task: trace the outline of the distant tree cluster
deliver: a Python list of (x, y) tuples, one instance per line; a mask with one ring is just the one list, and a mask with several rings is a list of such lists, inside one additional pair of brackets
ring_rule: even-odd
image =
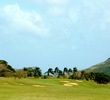
[(88, 80), (94, 80), (96, 83), (101, 84), (106, 84), (110, 82), (110, 75), (107, 75), (103, 73), (92, 73), (94, 72), (87, 73), (83, 70), (84, 71), (78, 71), (77, 67), (73, 67), (73, 69), (65, 67), (62, 69), (64, 70), (62, 70), (57, 67), (55, 69), (49, 68), (47, 70), (43, 75), (42, 72), (40, 68), (41, 67), (25, 67), (22, 69), (18, 69), (16, 70), (9, 65), (8, 64), (5, 60), (0, 60), (0, 77), (10, 77), (21, 78), (32, 77), (39, 78), (39, 77), (43, 79), (54, 77), (59, 78), (74, 79), (78, 79), (90, 81)]
[(103, 73), (95, 73), (95, 76), (94, 81), (98, 83), (99, 84), (106, 84), (110, 82), (110, 76)]
[(57, 67), (54, 69), (50, 68), (46, 71), (48, 72), (45, 72), (45, 74), (47, 77), (51, 77), (54, 76), (58, 78), (70, 78), (68, 79), (72, 78), (72, 75), (75, 80), (76, 75), (78, 78), (78, 71), (76, 67), (72, 68), (74, 69), (69, 68), (69, 69), (66, 67), (65, 66), (63, 70), (61, 70)]
[(95, 72), (86, 73), (85, 71), (81, 71), (82, 76), (81, 74), (82, 77), (80, 78), (85, 79), (88, 81), (89, 80), (94, 80), (96, 83), (101, 84), (106, 84), (110, 82), (110, 75), (108, 75), (104, 73), (93, 73)]
[(4, 60), (0, 60), (0, 77), (9, 77), (13, 76), (13, 74), (15, 71), (14, 67), (13, 69), (12, 66), (8, 65), (8, 63)]

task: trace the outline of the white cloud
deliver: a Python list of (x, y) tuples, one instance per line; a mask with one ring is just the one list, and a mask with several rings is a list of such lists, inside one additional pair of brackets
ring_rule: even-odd
[(103, 0), (105, 1), (101, 0), (102, 1), (98, 0), (83, 0), (80, 2), (81, 1), (76, 2), (79, 3), (75, 5), (76, 9), (75, 10), (73, 9), (74, 10), (71, 9), (69, 14), (69, 18), (72, 20), (73, 18), (73, 22), (76, 21), (76, 23), (79, 18), (79, 22), (82, 29), (83, 26), (83, 30), (85, 27), (86, 31), (88, 29), (90, 31), (105, 31), (109, 29), (110, 23), (110, 0)]
[[(4, 23), (4, 27), (5, 33), (17, 33), (20, 32), (20, 33), (27, 32), (33, 34), (31, 33), (42, 36), (48, 35), (49, 30), (50, 29), (46, 27), (44, 22), (41, 16), (39, 16), (41, 15), (35, 12), (30, 12), (22, 10), (19, 6), (20, 5), (14, 4), (16, 5), (7, 5), (0, 11), (1, 13), (0, 18), (2, 18), (4, 22), (2, 23)], [(12, 32), (13, 30), (15, 32)], [(10, 31), (11, 29), (12, 31)], [(3, 31), (2, 33), (4, 33)], [(7, 32), (6, 31), (7, 29)]]

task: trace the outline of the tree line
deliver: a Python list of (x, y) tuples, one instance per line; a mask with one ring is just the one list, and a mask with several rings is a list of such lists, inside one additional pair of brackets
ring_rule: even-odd
[(88, 80), (86, 81), (92, 80), (98, 83), (99, 84), (106, 84), (110, 82), (110, 75), (107, 75), (103, 73), (94, 73), (92, 72), (86, 73), (85, 70), (79, 71), (77, 68), (77, 67), (70, 68), (64, 67), (63, 70), (62, 70), (57, 67), (53, 68), (55, 69), (51, 68), (48, 68), (46, 72), (43, 75), (41, 68), (36, 66), (37, 67), (23, 67), (25, 68), (15, 70), (12, 66), (8, 65), (8, 63), (4, 60), (0, 60), (0, 77), (8, 77), (21, 78), (32, 77), (45, 79), (50, 78), (54, 78), (52, 77), (58, 78), (73, 79), (77, 79)]

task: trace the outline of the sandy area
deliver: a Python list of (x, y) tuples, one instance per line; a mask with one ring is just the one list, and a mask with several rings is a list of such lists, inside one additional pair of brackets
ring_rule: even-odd
[(84, 81), (78, 80), (75, 81), (78, 82), (82, 82)]
[(41, 85), (32, 85), (35, 87), (45, 87), (47, 86)]
[(78, 84), (79, 83), (75, 83), (67, 81), (60, 81), (62, 82), (64, 86), (77, 86)]
[(79, 84), (75, 83), (68, 83), (64, 84), (64, 86), (77, 86)]

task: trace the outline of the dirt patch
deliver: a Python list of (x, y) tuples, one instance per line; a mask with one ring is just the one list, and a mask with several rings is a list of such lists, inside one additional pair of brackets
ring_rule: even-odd
[(39, 87), (42, 88), (47, 86), (41, 85), (32, 85), (35, 87)]

